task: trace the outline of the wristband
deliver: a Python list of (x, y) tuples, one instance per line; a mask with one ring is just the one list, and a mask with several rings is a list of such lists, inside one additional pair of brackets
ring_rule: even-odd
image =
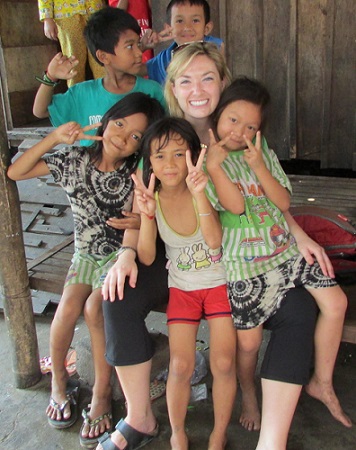
[(47, 71), (45, 71), (42, 76), (42, 78), (38, 76), (35, 76), (35, 79), (41, 83), (46, 85), (49, 86), (54, 87), (58, 85), (60, 81), (56, 81), (51, 80), (47, 74)]
[(209, 216), (211, 215), (211, 212), (207, 213), (198, 213), (198, 214), (200, 217)]
[(149, 220), (153, 220), (155, 217), (155, 215), (152, 215), (152, 216), (142, 212), (142, 214), (148, 218)]
[(127, 250), (130, 250), (134, 252), (136, 256), (137, 252), (137, 251), (134, 247), (128, 246), (123, 246), (117, 251), (116, 256), (118, 257)]

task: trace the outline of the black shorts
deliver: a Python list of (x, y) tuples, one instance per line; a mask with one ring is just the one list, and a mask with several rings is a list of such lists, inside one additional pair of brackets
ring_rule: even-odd
[(314, 348), (314, 339), (315, 325), (318, 313), (318, 308), (312, 296), (303, 288), (294, 288), (287, 292), (287, 294), (278, 311), (268, 320), (264, 323), (264, 327), (271, 331), (271, 335), (262, 364), (260, 375), (262, 378), (296, 384), (303, 385), (308, 384), (313, 366)]
[(145, 266), (136, 261), (138, 268), (138, 276), (135, 288), (130, 287), (126, 281), (123, 300), (103, 301), (103, 308), (106, 344), (106, 359), (110, 365), (117, 366), (136, 365), (150, 360), (154, 353), (153, 342), (146, 327), (145, 320), (148, 314), (155, 306), (168, 302), (168, 275), (166, 267), (165, 249), (162, 241), (157, 238), (157, 256), (152, 266)]

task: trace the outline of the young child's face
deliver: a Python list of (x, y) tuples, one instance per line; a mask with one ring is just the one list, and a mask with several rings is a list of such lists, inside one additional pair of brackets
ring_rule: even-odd
[(140, 145), (143, 134), (147, 127), (148, 123), (147, 117), (142, 113), (137, 113), (126, 117), (113, 120), (110, 120), (103, 134), (103, 154), (106, 159), (110, 159), (115, 162), (119, 160), (123, 160), (137, 151)]
[(198, 5), (191, 5), (188, 3), (177, 5), (173, 5), (171, 12), (171, 20), (172, 34), (175, 41), (178, 45), (181, 45), (188, 42), (196, 41), (200, 41), (204, 39), (204, 35), (208, 35), (211, 31), (213, 27), (212, 22), (205, 23), (204, 10), (202, 6)]
[(225, 148), (229, 151), (234, 151), (246, 149), (246, 144), (243, 135), (252, 140), (255, 136), (261, 125), (261, 108), (260, 106), (244, 100), (238, 100), (231, 103), (225, 108), (220, 117), (217, 126), (217, 133), (219, 138), (222, 139), (231, 134), (229, 141), (225, 144)]
[(115, 72), (122, 72), (134, 75), (138, 74), (142, 66), (142, 52), (139, 46), (139, 36), (133, 30), (127, 30), (121, 34), (118, 42), (114, 49), (115, 53), (114, 55), (105, 52), (105, 65), (111, 68)]
[(172, 187), (176, 187), (184, 183), (188, 174), (188, 170), (186, 162), (186, 152), (189, 147), (186, 141), (176, 134), (169, 141), (166, 146), (162, 148), (157, 152), (155, 149), (159, 148), (160, 143), (157, 139), (152, 141), (151, 148), (151, 153), (150, 160), (151, 166), (156, 178), (160, 180), (162, 186)]
[(212, 114), (218, 103), (224, 84), (222, 80), (215, 64), (207, 55), (197, 55), (187, 67), (185, 71), (176, 79), (174, 85), (172, 86), (173, 92), (184, 114), (184, 116), (189, 122), (189, 119), (206, 118)]

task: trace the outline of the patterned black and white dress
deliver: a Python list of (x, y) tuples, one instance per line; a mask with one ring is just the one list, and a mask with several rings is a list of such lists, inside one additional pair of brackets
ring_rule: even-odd
[(108, 172), (103, 172), (97, 169), (90, 161), (88, 149), (83, 147), (67, 147), (44, 158), (55, 180), (65, 191), (69, 200), (73, 214), (75, 235), (75, 253), (95, 255), (104, 257), (118, 250), (121, 245), (124, 230), (116, 230), (105, 223), (111, 217), (120, 217), (123, 210), (131, 212), (134, 188), (129, 169), (125, 162), (116, 171)]

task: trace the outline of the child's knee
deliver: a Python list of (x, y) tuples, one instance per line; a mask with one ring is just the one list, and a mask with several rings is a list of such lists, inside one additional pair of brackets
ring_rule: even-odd
[(211, 354), (210, 361), (211, 371), (213, 375), (213, 376), (220, 375), (228, 376), (229, 375), (235, 374), (236, 370), (236, 366), (235, 355), (225, 355), (223, 354), (213, 358)]
[(177, 357), (171, 356), (171, 358), (169, 368), (169, 375), (182, 379), (186, 379), (186, 380), (190, 379), (193, 373), (194, 369), (194, 362), (192, 362), (187, 359), (181, 357)]
[(343, 290), (339, 286), (331, 295), (327, 295), (325, 299), (322, 303), (318, 302), (321, 313), (328, 317), (336, 319), (340, 318), (343, 319), (347, 309), (348, 302), (347, 297)]
[(252, 354), (258, 353), (261, 343), (261, 338), (257, 337), (254, 337), (248, 338), (244, 337), (242, 338), (238, 337), (237, 344), (237, 350), (238, 352), (242, 352)]

